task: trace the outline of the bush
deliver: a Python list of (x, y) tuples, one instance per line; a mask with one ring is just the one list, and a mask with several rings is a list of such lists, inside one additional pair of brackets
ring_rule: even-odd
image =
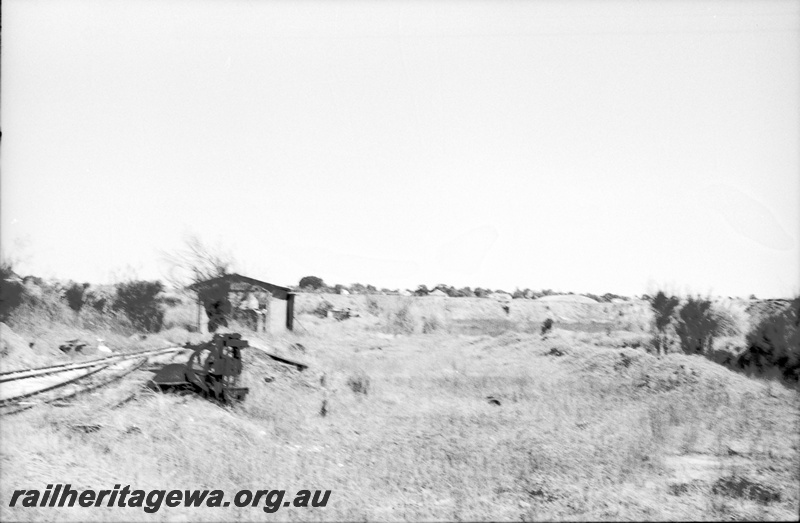
[(24, 330), (35, 330), (47, 325), (59, 324), (73, 326), (75, 322), (75, 316), (64, 301), (59, 285), (45, 285), (39, 286), (32, 282), (22, 286), (21, 303), (8, 314), (8, 320), (11, 325)]
[(377, 299), (371, 296), (367, 296), (366, 301), (366, 308), (368, 313), (374, 316), (378, 316), (380, 314), (381, 310), (380, 304), (379, 304)]
[(141, 280), (116, 284), (116, 298), (113, 306), (114, 310), (123, 312), (137, 329), (149, 332), (156, 332), (160, 330), (163, 324), (164, 312), (160, 295), (163, 290), (163, 284), (158, 281), (145, 281)]
[(415, 332), (417, 323), (412, 313), (410, 302), (405, 301), (400, 307), (395, 310), (388, 312), (388, 317), (386, 323), (387, 328), (389, 332), (397, 334), (412, 334)]
[(665, 353), (667, 338), (666, 330), (672, 319), (676, 308), (679, 304), (679, 299), (674, 296), (668, 297), (664, 292), (660, 291), (653, 297), (647, 297), (654, 315), (654, 344), (658, 355)]
[(706, 354), (712, 347), (714, 337), (720, 334), (722, 327), (719, 317), (713, 308), (710, 300), (706, 299), (689, 297), (679, 311), (676, 332), (679, 338), (682, 351), (687, 354)]
[(326, 318), (329, 310), (333, 309), (335, 307), (331, 303), (324, 299), (311, 313), (322, 318)]
[(3, 262), (0, 266), (0, 321), (7, 321), (12, 311), (18, 307), (22, 303), (24, 288), (22, 284), (14, 279), (14, 274), (11, 265)]
[(782, 311), (772, 313), (762, 318), (746, 336), (746, 343), (747, 349), (738, 358), (737, 365), (742, 369), (749, 369), (763, 373), (773, 368), (780, 370), (786, 380), (797, 382), (800, 378), (800, 295), (792, 301), (790, 307)]
[(78, 314), (86, 301), (86, 290), (89, 286), (88, 282), (81, 285), (74, 283), (65, 291), (65, 297), (70, 308)]
[(348, 377), (347, 384), (350, 389), (356, 394), (368, 395), (370, 387), (370, 380), (368, 376), (360, 371)]
[(205, 311), (208, 318), (208, 328), (209, 332), (214, 332), (220, 327), (227, 327), (232, 315), (233, 308), (230, 299), (230, 282), (224, 279), (210, 283), (206, 283), (197, 289), (198, 298), (203, 305)]
[(549, 318), (548, 318), (542, 323), (541, 330), (541, 335), (543, 336), (545, 335), (552, 329), (553, 325), (553, 320)]
[(423, 321), (422, 330), (423, 334), (429, 334), (434, 332), (440, 329), (443, 325), (441, 320), (436, 316), (434, 315), (429, 317), (427, 316), (423, 317)]
[(90, 307), (100, 313), (108, 313), (112, 312), (112, 308), (114, 296), (110, 291), (103, 289), (104, 290), (94, 289), (89, 289), (84, 296), (84, 306)]

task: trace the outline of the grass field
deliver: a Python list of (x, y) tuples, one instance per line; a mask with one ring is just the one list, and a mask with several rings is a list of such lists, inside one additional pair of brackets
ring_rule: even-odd
[[(646, 317), (633, 305), (624, 314), (603, 305), (593, 310), (554, 303), (550, 309), (513, 306), (508, 315), (487, 300), (469, 301), (361, 298), (333, 305), (358, 307), (362, 316), (341, 322), (312, 315), (319, 296), (298, 304), (298, 331), (260, 340), (312, 365), (302, 374), (247, 350), (245, 380), (252, 391), (244, 403), (228, 410), (196, 397), (140, 392), (135, 400), (114, 408), (120, 393), (112, 388), (69, 407), (45, 407), (2, 420), (1, 520), (74, 521), (365, 520), (797, 520), (800, 507), (800, 395), (778, 383), (744, 377), (700, 357), (670, 354), (659, 360), (644, 350)], [(332, 490), (325, 508), (282, 508), (271, 515), (258, 508), (162, 508), (153, 515), (136, 508), (8, 508), (13, 489), (42, 489), (51, 483), (71, 483), (74, 488), (111, 489), (117, 483), (139, 489), (223, 489), (229, 497), (238, 489)], [(548, 336), (539, 334), (540, 321), (551, 313), (560, 315)]]

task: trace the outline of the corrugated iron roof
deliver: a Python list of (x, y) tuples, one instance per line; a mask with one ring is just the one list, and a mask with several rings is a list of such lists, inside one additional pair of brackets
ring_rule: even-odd
[[(231, 285), (231, 290), (238, 291), (242, 291), (249, 290), (249, 287), (257, 287), (270, 292), (274, 298), (286, 300), (289, 293), (292, 293), (291, 289), (234, 273), (195, 283), (186, 288), (195, 291), (204, 287), (210, 286), (222, 281), (228, 281)], [(239, 286), (246, 286), (243, 288), (236, 288), (238, 283)]]

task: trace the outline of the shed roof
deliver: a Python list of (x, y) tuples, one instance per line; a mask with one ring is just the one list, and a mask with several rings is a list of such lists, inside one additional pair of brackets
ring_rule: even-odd
[(284, 300), (288, 299), (288, 294), (292, 292), (290, 288), (280, 286), (234, 273), (195, 283), (187, 287), (195, 291), (214, 284), (225, 281), (229, 282), (233, 291), (246, 291), (253, 287), (257, 287), (271, 293), (273, 297)]

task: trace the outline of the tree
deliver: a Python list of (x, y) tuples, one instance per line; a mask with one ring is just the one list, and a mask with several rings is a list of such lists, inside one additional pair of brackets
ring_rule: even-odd
[(741, 369), (756, 370), (762, 372), (767, 371), (771, 368), (778, 368), (785, 379), (796, 385), (800, 379), (800, 296), (794, 298), (789, 307), (782, 310), (774, 311), (761, 318), (755, 326), (746, 336), (747, 349), (739, 357), (737, 362)]
[(299, 285), (301, 289), (312, 288), (310, 289), (316, 290), (321, 288), (325, 285), (322, 278), (314, 276), (305, 276), (299, 280)]
[(169, 267), (167, 281), (175, 287), (180, 288), (196, 283), (231, 274), (236, 263), (232, 254), (219, 247), (212, 247), (206, 244), (197, 235), (190, 235), (186, 238), (183, 249), (170, 253), (166, 253), (162, 255)]
[(427, 287), (427, 286), (423, 284), (418, 286), (418, 287), (414, 292), (415, 295), (420, 296), (427, 296), (430, 292)]
[(676, 331), (679, 337), (682, 350), (687, 354), (705, 354), (711, 349), (714, 337), (718, 335), (720, 328), (720, 321), (712, 307), (711, 301), (707, 299), (689, 297), (686, 302), (679, 310)]
[[(185, 240), (185, 245), (183, 249), (172, 253), (165, 253), (164, 257), (169, 266), (169, 273), (168, 280), (175, 288), (184, 288), (192, 284), (203, 282), (231, 274), (236, 263), (232, 254), (219, 247), (213, 248), (207, 245), (195, 235), (189, 235)], [(218, 281), (213, 284), (202, 286), (197, 292), (198, 298), (203, 305), (209, 319), (208, 327), (210, 332), (214, 332), (219, 326), (227, 326), (227, 321), (232, 311), (232, 307), (229, 296), (230, 284), (226, 281)]]
[(653, 311), (654, 315), (655, 339), (655, 344), (658, 356), (661, 356), (666, 348), (666, 329), (672, 318), (675, 310), (679, 303), (679, 299), (674, 296), (668, 297), (664, 292), (659, 291), (656, 296), (648, 300)]
[(81, 285), (73, 282), (67, 289), (64, 296), (70, 308), (77, 314), (79, 314), (87, 299), (86, 289), (89, 287), (89, 283), (85, 283)]
[(233, 311), (233, 307), (230, 298), (230, 282), (225, 279), (213, 281), (201, 287), (197, 293), (199, 298), (202, 303), (208, 319), (208, 332), (214, 332), (221, 326), (227, 327), (228, 323)]
[(164, 312), (160, 295), (164, 289), (163, 284), (158, 281), (151, 281), (138, 280), (116, 284), (116, 297), (113, 308), (124, 313), (136, 328), (149, 332), (156, 332), (160, 330), (163, 324)]

